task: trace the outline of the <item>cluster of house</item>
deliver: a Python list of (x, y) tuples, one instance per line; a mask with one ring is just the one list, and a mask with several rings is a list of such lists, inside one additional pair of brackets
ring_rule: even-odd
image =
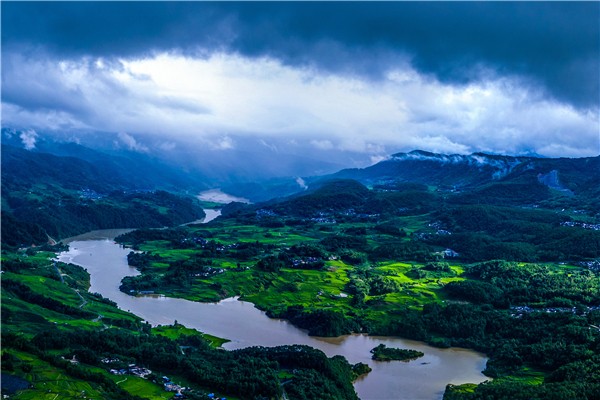
[(87, 188), (83, 188), (79, 193), (80, 197), (81, 198), (89, 200), (97, 200), (103, 198), (104, 196), (98, 193), (91, 189)]
[(513, 317), (520, 318), (524, 314), (535, 312), (556, 313), (566, 313), (579, 314), (586, 315), (588, 312), (593, 311), (600, 310), (600, 306), (588, 306), (583, 310), (577, 307), (554, 307), (538, 308), (534, 308), (527, 306), (514, 306), (510, 307), (511, 311), (512, 311), (511, 316)]
[(585, 229), (596, 230), (596, 231), (600, 230), (600, 224), (594, 224), (582, 222), (569, 221), (565, 221), (560, 224), (561, 226), (574, 227), (581, 227)]
[(193, 236), (195, 237), (188, 238), (184, 238), (180, 240), (181, 245), (182, 244), (191, 242), (197, 244), (201, 245), (203, 247), (209, 242), (205, 239), (199, 236)]
[(337, 222), (334, 218), (326, 217), (315, 217), (313, 218), (309, 218), (308, 220), (316, 223), (327, 224), (336, 224)]
[(224, 245), (220, 245), (216, 247), (216, 250), (219, 251), (223, 251), (231, 249), (234, 249), (240, 246), (239, 245), (238, 243), (231, 243), (233, 244)]
[[(176, 392), (174, 395), (174, 399), (182, 399), (186, 398), (184, 392), (191, 389), (190, 388), (181, 386), (172, 382), (170, 378), (166, 376), (162, 376), (163, 384), (165, 391), (172, 392)], [(213, 393), (209, 393), (207, 396), (208, 399), (215, 400), (228, 400), (224, 397), (218, 397)]]
[(220, 398), (215, 396), (215, 394), (213, 393), (209, 393), (207, 397), (212, 400), (228, 400), (224, 397)]
[(184, 394), (182, 392), (190, 388), (183, 387), (171, 381), (171, 379), (166, 376), (162, 376), (163, 382), (163, 384), (165, 391), (172, 392), (176, 392), (175, 397), (176, 398), (184, 398)]
[(321, 261), (321, 259), (316, 257), (307, 257), (305, 258), (292, 260), (292, 263), (293, 267), (297, 267), (303, 265), (308, 265), (316, 263)]
[(441, 236), (452, 235), (452, 232), (444, 229), (439, 229), (434, 232), (420, 232), (414, 233), (414, 237), (420, 240), (428, 240), (433, 238), (436, 236)]
[(121, 192), (125, 195), (132, 194), (155, 194), (156, 192), (156, 190), (152, 189), (129, 189), (128, 190), (124, 190)]
[(226, 271), (222, 268), (218, 268), (206, 267), (204, 271), (202, 272), (192, 274), (192, 276), (199, 277), (207, 277), (223, 273)]
[(256, 211), (256, 216), (259, 220), (260, 219), (264, 217), (273, 217), (277, 216), (277, 213), (273, 212), (275, 211), (264, 209), (260, 209)]
[[(303, 219), (303, 221), (310, 221), (315, 223), (326, 224), (337, 224), (337, 220), (336, 220), (331, 212), (319, 211), (314, 217), (308, 218)], [(358, 218), (363, 219), (369, 219), (378, 218), (380, 214), (357, 213), (355, 209), (347, 209), (336, 214), (345, 216)], [(260, 209), (256, 211), (256, 217), (259, 219), (267, 217), (275, 217), (279, 215), (272, 210)]]
[(455, 185), (449, 186), (441, 185), (436, 188), (436, 192), (445, 193), (460, 193), (463, 191), (460, 189)]
[(62, 356), (60, 357), (64, 360), (66, 360), (73, 364), (79, 364), (79, 360), (78, 362), (76, 355), (73, 355), (71, 359), (66, 358)]
[[(131, 374), (145, 379), (145, 378), (153, 372), (146, 368), (137, 366), (136, 364), (129, 364), (128, 368), (116, 369), (110, 369), (110, 373), (117, 375), (122, 375)], [(190, 390), (190, 388), (179, 385), (175, 383), (167, 376), (162, 376), (164, 390), (168, 392), (175, 392), (173, 398), (178, 399), (182, 399), (186, 398), (184, 392)], [(106, 357), (100, 360), (105, 364), (111, 364), (121, 361), (117, 358)], [(206, 396), (212, 400), (228, 400), (224, 397), (220, 398), (216, 397), (214, 393), (211, 393)]]
[(433, 222), (428, 224), (428, 227), (432, 228), (436, 231), (432, 233), (419, 232), (414, 234), (414, 235), (417, 239), (424, 240), (430, 239), (434, 237), (435, 236), (443, 236), (452, 235), (452, 232), (446, 229), (442, 226), (441, 222)]
[(363, 219), (372, 219), (377, 218), (381, 215), (377, 213), (370, 214), (364, 213), (360, 213), (356, 212), (356, 210), (352, 208), (351, 208), (344, 211), (340, 212), (341, 215)]
[(460, 255), (461, 254), (457, 252), (452, 249), (449, 248), (445, 249), (445, 250), (433, 253), (433, 254), (439, 258), (458, 258)]
[(435, 234), (438, 235), (444, 236), (445, 235), (452, 235), (452, 232), (445, 229), (444, 228), (441, 222), (435, 221), (437, 222), (430, 223), (427, 225), (431, 228), (436, 229)]
[(577, 265), (588, 268), (589, 269), (593, 271), (597, 271), (600, 272), (600, 260), (598, 259), (595, 260), (578, 262)]
[(436, 229), (443, 229), (444, 227), (441, 221), (435, 221), (430, 223), (429, 222), (428, 227), (438, 230)]
[[(188, 238), (184, 238), (180, 240), (181, 245), (182, 244), (187, 243), (196, 243), (194, 244), (200, 245), (200, 247), (204, 249), (208, 247), (209, 243), (207, 240), (199, 236), (193, 236), (195, 237)], [(240, 246), (237, 242), (232, 244), (224, 245), (219, 245), (214, 249), (217, 251), (223, 251), (236, 248)]]
[[(114, 369), (110, 369), (110, 373), (117, 375), (122, 375), (129, 374), (144, 378), (152, 373), (152, 371), (146, 368), (137, 366), (136, 364), (129, 364), (128, 368)], [(104, 359), (101, 361), (105, 363)], [(109, 362), (114, 362), (113, 360)]]
[(449, 248), (448, 248), (443, 251), (444, 258), (455, 258), (460, 256), (461, 255), (457, 252)]
[[(183, 243), (188, 242), (192, 242), (199, 245), (203, 249), (208, 247), (209, 243), (207, 240), (201, 237), (195, 236), (196, 237), (189, 238), (185, 238), (180, 241)], [(216, 249), (214, 250), (221, 251), (237, 248), (240, 245), (237, 243), (232, 243), (234, 244), (222, 245), (217, 245)], [(210, 244), (213, 245), (215, 244)]]

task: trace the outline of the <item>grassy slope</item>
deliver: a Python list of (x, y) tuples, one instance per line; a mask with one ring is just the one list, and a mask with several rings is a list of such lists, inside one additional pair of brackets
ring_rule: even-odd
[[(316, 270), (285, 268), (276, 273), (256, 274), (254, 266), (259, 256), (242, 262), (230, 257), (218, 255), (212, 259), (214, 267), (226, 269), (225, 273), (205, 278), (196, 278), (190, 287), (164, 286), (157, 290), (162, 294), (198, 301), (213, 301), (232, 296), (242, 296), (243, 300), (252, 302), (262, 309), (271, 309), (289, 305), (302, 305), (313, 308), (330, 308), (348, 311), (353, 309), (349, 304), (349, 297), (340, 297), (350, 280), (348, 275), (357, 268), (338, 259), (326, 261), (324, 269)], [(429, 303), (449, 300), (441, 290), (448, 282), (465, 280), (463, 264), (455, 262), (449, 266), (455, 274), (442, 275), (428, 274), (421, 278), (411, 275), (411, 270), (423, 268), (423, 263), (408, 261), (399, 262), (387, 261), (371, 264), (371, 270), (376, 274), (393, 280), (402, 289), (380, 296), (367, 296), (366, 300), (378, 300), (377, 304), (367, 310), (380, 316), (398, 307), (408, 306), (418, 308)], [(334, 232), (322, 232), (318, 224), (312, 229), (287, 227), (270, 228), (238, 224), (231, 220), (224, 220), (201, 226), (188, 228), (188, 235), (210, 232), (210, 239), (222, 245), (249, 242), (258, 242), (276, 246), (270, 253), (276, 253), (293, 245), (317, 242), (328, 235), (359, 226), (368, 227), (368, 224), (352, 223), (336, 225)], [(200, 249), (175, 249), (168, 240), (146, 241), (136, 248), (140, 250), (159, 255), (162, 260), (151, 263), (151, 268), (146, 272), (162, 274), (168, 270), (171, 263), (190, 259), (202, 253)], [(423, 216), (410, 216), (395, 219), (409, 232), (421, 229), (427, 219)], [(567, 265), (550, 264), (551, 273), (560, 275), (573, 271), (579, 271), (583, 268)], [(366, 241), (371, 244), (381, 243), (391, 239), (386, 235), (368, 232)], [(248, 270), (235, 271), (238, 264)]]
[[(40, 293), (65, 305), (79, 308), (94, 313), (98, 317), (90, 319), (72, 317), (23, 300), (4, 290), (2, 292), (2, 334), (16, 333), (27, 340), (54, 325), (65, 331), (75, 328), (95, 330), (102, 329), (124, 329), (107, 325), (107, 319), (112, 319), (135, 324), (139, 322), (139, 318), (95, 297), (87, 292), (89, 285), (89, 275), (82, 269), (76, 266), (58, 263), (58, 269), (62, 272), (64, 283), (59, 278), (51, 258), (55, 253), (39, 252), (34, 255), (26, 256), (22, 254), (2, 253), (2, 263), (21, 259), (28, 267), (18, 271), (2, 273), (2, 278), (20, 282), (36, 293)], [(37, 399), (76, 398), (106, 398), (106, 393), (98, 385), (71, 376), (64, 370), (41, 359), (36, 355), (11, 347), (3, 346), (2, 353), (4, 357), (11, 357), (13, 366), (9, 372), (3, 368), (3, 372), (18, 376), (30, 382), (33, 386), (10, 397), (17, 399)], [(162, 386), (132, 375), (120, 376), (110, 374), (106, 369), (80, 364), (83, 369), (108, 377), (120, 387), (132, 394), (147, 399), (171, 399), (173, 394), (164, 391)], [(204, 334), (195, 330), (180, 326), (161, 326), (152, 330), (153, 334), (167, 336), (174, 339), (182, 335), (198, 335), (208, 342), (214, 347), (218, 347), (227, 340)], [(183, 383), (183, 378), (169, 374), (175, 381)], [(80, 293), (83, 299), (79, 297), (76, 292)]]

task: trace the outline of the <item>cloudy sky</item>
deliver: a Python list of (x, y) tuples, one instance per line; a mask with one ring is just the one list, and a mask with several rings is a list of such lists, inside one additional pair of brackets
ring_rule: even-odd
[(243, 148), (311, 154), (359, 154), (374, 162), (390, 153), (419, 149), (447, 153), (484, 152), (578, 157), (599, 155), (600, 3), (519, 2), (515, 3), (409, 3), (405, 2), (363, 3), (240, 3), (2, 2), (2, 127), (27, 130), (29, 139), (40, 134), (54, 134), (77, 139), (99, 132), (112, 133), (121, 146), (140, 152), (174, 152), (180, 149), (204, 148), (219, 153)]

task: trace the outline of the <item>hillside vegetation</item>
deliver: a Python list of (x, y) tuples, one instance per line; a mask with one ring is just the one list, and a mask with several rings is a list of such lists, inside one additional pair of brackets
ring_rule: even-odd
[[(350, 180), (333, 180), (297, 196), (275, 202), (253, 205), (232, 204), (223, 209), (224, 216), (209, 224), (168, 230), (140, 230), (121, 236), (118, 240), (142, 252), (130, 254), (130, 264), (138, 267), (143, 275), (125, 278), (121, 289), (126, 292), (145, 290), (200, 301), (212, 301), (240, 294), (273, 317), (285, 318), (316, 336), (336, 336), (352, 332), (401, 336), (424, 341), (437, 346), (461, 346), (484, 351), (490, 358), (485, 373), (495, 380), (475, 387), (448, 387), (447, 399), (568, 398), (574, 392), (581, 399), (593, 399), (598, 392), (600, 335), (596, 327), (600, 321), (600, 229), (592, 216), (559, 210), (491, 204), (466, 204), (452, 199), (454, 195), (428, 187), (409, 185), (372, 189)], [(514, 395), (519, 387), (525, 395)], [(580, 368), (587, 374), (572, 373)]]
[[(598, 399), (600, 384), (600, 207), (598, 157), (578, 160), (477, 155), (447, 156), (412, 151), (363, 170), (345, 170), (334, 176), (309, 179), (310, 187), (297, 194), (256, 204), (233, 203), (223, 207), (221, 217), (208, 224), (176, 226), (203, 215), (196, 200), (159, 190), (118, 189), (102, 193), (91, 187), (76, 188), (58, 178), (43, 183), (29, 176), (3, 178), (2, 207), (3, 214), (2, 371), (32, 383), (34, 388), (19, 393), (20, 398), (38, 398), (47, 387), (51, 394), (83, 392), (99, 398), (162, 398), (154, 377), (120, 386), (101, 359), (113, 355), (123, 362), (135, 362), (186, 383), (201, 396), (212, 391), (241, 398), (278, 398), (283, 384), (289, 399), (355, 399), (350, 381), (366, 369), (306, 347), (252, 348), (232, 352), (216, 351), (209, 344), (222, 342), (178, 325), (151, 330), (136, 317), (117, 309), (110, 301), (86, 292), (88, 275), (76, 266), (52, 263), (42, 247), (17, 251), (25, 244), (46, 242), (49, 236), (61, 237), (91, 229), (128, 226), (141, 228), (116, 239), (133, 249), (127, 260), (142, 273), (122, 280), (121, 291), (131, 294), (147, 291), (199, 301), (215, 301), (237, 295), (274, 317), (284, 318), (315, 336), (337, 336), (353, 332), (406, 337), (442, 347), (461, 346), (485, 352), (489, 359), (485, 373), (494, 379), (479, 385), (447, 386), (445, 400), (507, 399)], [(83, 169), (100, 179), (101, 173)], [(68, 362), (75, 354), (80, 364)], [(51, 379), (57, 386), (43, 386)]]
[[(13, 394), (2, 391), (16, 399), (49, 399), (67, 397), (125, 400), (130, 399), (171, 399), (174, 393), (163, 390), (164, 374), (172, 381), (187, 388), (184, 392), (187, 399), (206, 399), (209, 392), (230, 398), (249, 399), (279, 398), (282, 393), (282, 381), (287, 381), (285, 388), (291, 399), (308, 399), (322, 396), (333, 399), (357, 399), (351, 381), (356, 375), (352, 366), (342, 357), (327, 358), (321, 351), (305, 346), (283, 346), (272, 348), (249, 348), (230, 352), (214, 349), (214, 344), (224, 342), (178, 324), (152, 328), (130, 313), (118, 309), (114, 303), (98, 294), (88, 293), (89, 277), (86, 271), (76, 265), (53, 262), (50, 258), (54, 253), (30, 251), (26, 254), (2, 253), (3, 278), (2, 303), (2, 378), (26, 382), (27, 389)], [(149, 375), (141, 377), (135, 374), (146, 370)], [(113, 372), (126, 370), (125, 375)]]
[[(156, 179), (137, 179), (137, 172), (132, 174), (131, 165), (105, 155), (100, 156), (102, 163), (93, 163), (74, 157), (33, 152), (2, 145), (2, 201), (3, 241), (5, 245), (20, 247), (43, 244), (49, 240), (48, 236), (56, 240), (97, 229), (154, 227), (173, 226), (203, 218), (205, 214), (195, 198), (178, 195), (157, 189)], [(106, 157), (112, 161), (105, 164)], [(154, 172), (145, 168), (146, 173)]]

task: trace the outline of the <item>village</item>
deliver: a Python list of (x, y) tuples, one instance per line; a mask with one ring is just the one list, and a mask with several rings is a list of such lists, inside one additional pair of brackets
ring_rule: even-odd
[(596, 231), (600, 230), (600, 224), (595, 224), (583, 222), (569, 221), (565, 221), (560, 224), (561, 226), (574, 227), (580, 227), (586, 229), (594, 230)]
[(600, 306), (573, 307), (555, 307), (535, 308), (527, 306), (514, 306), (510, 307), (511, 311), (512, 311), (511, 316), (517, 318), (521, 318), (525, 314), (533, 313), (537, 312), (542, 313), (569, 313), (581, 315), (587, 315), (591, 311), (595, 311), (600, 310)]
[[(152, 373), (150, 369), (136, 365), (134, 362), (126, 368), (120, 368), (118, 369), (112, 368), (108, 371), (114, 375), (132, 375), (144, 379), (148, 379)], [(186, 398), (184, 391), (190, 391), (190, 388), (184, 387), (175, 383), (167, 376), (162, 376), (162, 382), (164, 390), (168, 392), (175, 392), (174, 397), (176, 399), (183, 399)], [(105, 364), (111, 364), (119, 362), (121, 361), (117, 358), (113, 358), (105, 357), (100, 361)]]

